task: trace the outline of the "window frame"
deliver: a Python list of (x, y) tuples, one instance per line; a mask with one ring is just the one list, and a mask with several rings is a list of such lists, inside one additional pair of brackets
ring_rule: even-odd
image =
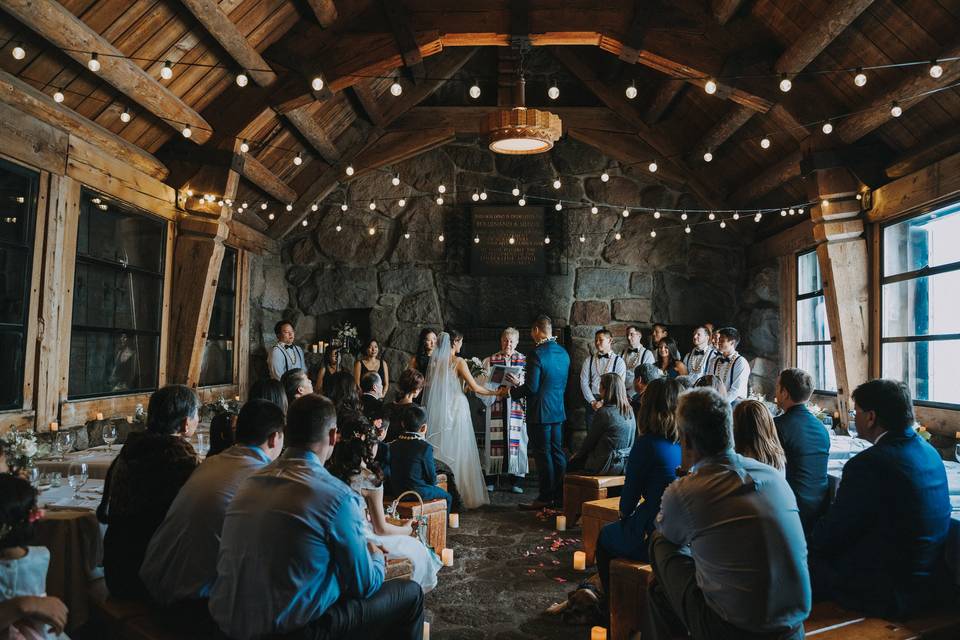
[[(799, 302), (819, 297), (823, 297), (826, 304), (826, 298), (822, 274), (820, 274), (820, 289), (800, 294), (800, 261), (802, 257), (812, 254), (816, 257), (817, 249), (815, 248), (797, 251), (793, 257), (793, 285), (792, 289), (793, 297), (793, 323), (795, 327), (792, 354), (792, 360), (795, 367), (799, 362), (799, 348), (805, 346), (825, 346), (831, 349), (833, 345), (832, 336), (825, 340), (803, 341), (799, 340)], [(837, 390), (831, 390), (815, 388), (813, 393), (816, 395), (837, 397)], [(817, 260), (817, 269), (820, 273), (819, 263)], [(834, 378), (836, 378), (836, 371), (834, 366)]]
[[(910, 336), (883, 337), (882, 315), (884, 307), (883, 289), (885, 285), (908, 281), (950, 272), (960, 271), (960, 261), (932, 267), (927, 266), (889, 276), (884, 275), (886, 244), (884, 237), (886, 228), (944, 209), (960, 205), (960, 199), (949, 199), (907, 212), (877, 224), (877, 262), (875, 292), (877, 302), (876, 329), (876, 355), (878, 376), (882, 377), (884, 369), (883, 354), (885, 344), (924, 343), (952, 340), (960, 340), (960, 333)], [(918, 399), (914, 397), (912, 402), (917, 406), (956, 411), (960, 409), (960, 403), (949, 403)], [(960, 211), (953, 214), (960, 215)]]
[[(123, 265), (120, 273), (128, 271), (157, 279), (160, 284), (159, 326), (158, 330), (126, 329), (121, 331), (134, 338), (142, 336), (155, 337), (157, 341), (157, 359), (156, 386), (128, 390), (120, 393), (109, 392), (103, 393), (71, 395), (69, 388), (70, 377), (68, 373), (64, 392), (67, 403), (78, 403), (129, 396), (148, 396), (165, 384), (165, 351), (167, 347), (164, 332), (167, 327), (168, 288), (171, 284), (168, 280), (170, 245), (170, 222), (167, 218), (152, 213), (127, 201), (85, 184), (80, 184), (76, 223), (77, 229), (73, 251), (73, 271), (70, 286), (75, 295), (77, 266), (83, 264), (114, 269), (121, 263), (91, 256), (82, 256), (79, 252), (79, 225), (85, 200), (94, 197), (106, 198), (120, 206), (125, 215), (144, 217), (160, 223), (159, 227), (161, 239), (159, 272), (132, 265)], [(70, 352), (75, 332), (116, 334), (118, 329), (78, 324), (72, 314), (74, 302), (71, 298), (70, 330), (65, 347)]]
[[(240, 291), (242, 264), (241, 265), (242, 252), (239, 248), (224, 244), (224, 252), (223, 259), (227, 258), (227, 253), (232, 251), (235, 255), (233, 284), (233, 334), (228, 338), (233, 344), (231, 359), (231, 379), (226, 382), (218, 382), (207, 384), (201, 384), (198, 379), (198, 389), (204, 389), (227, 388), (238, 384), (238, 376), (239, 370), (237, 354), (238, 336), (241, 330), (240, 305), (241, 298)], [(206, 342), (214, 339), (223, 340), (225, 336), (215, 336), (209, 332), (209, 322), (208, 331), (205, 338), (204, 349), (206, 349)], [(213, 316), (213, 312), (211, 307), (211, 323)], [(202, 354), (201, 356), (201, 373), (202, 371)], [(214, 303), (216, 299), (216, 290), (214, 296)], [(218, 278), (218, 289), (220, 282)]]

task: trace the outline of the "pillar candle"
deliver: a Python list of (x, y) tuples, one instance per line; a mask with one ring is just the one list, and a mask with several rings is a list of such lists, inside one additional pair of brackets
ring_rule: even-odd
[(103, 416), (102, 412), (97, 412), (95, 418), (97, 421), (101, 421), (103, 420)]
[(575, 551), (573, 558), (573, 566), (574, 570), (585, 570), (586, 558), (585, 552), (581, 551)]
[(441, 557), (443, 565), (449, 567), (453, 566), (453, 550), (450, 548), (444, 548), (441, 553)]
[(566, 531), (566, 519), (565, 515), (558, 515), (556, 518), (556, 531)]
[(59, 427), (58, 423), (56, 422), (51, 422), (49, 425), (49, 430), (52, 432), (57, 432)]
[(430, 636), (430, 623), (425, 621), (423, 624), (423, 634), (422, 639), (425, 640), (429, 640)]
[(603, 627), (595, 626), (591, 628), (591, 640), (607, 640), (607, 630)]
[(238, 395), (235, 396), (235, 401), (239, 402), (240, 400), (240, 396)]
[(459, 528), (459, 514), (455, 513), (451, 513), (449, 516), (449, 524), (450, 528)]

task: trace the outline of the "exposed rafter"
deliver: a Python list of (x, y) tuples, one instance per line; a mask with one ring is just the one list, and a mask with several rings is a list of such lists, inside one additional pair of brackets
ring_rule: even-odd
[(316, 110), (312, 104), (289, 111), (284, 115), (290, 123), (306, 140), (327, 164), (335, 164), (340, 159), (340, 154), (331, 138), (317, 121), (315, 116)]
[(935, 163), (952, 154), (960, 152), (960, 131), (951, 135), (937, 135), (922, 142), (904, 153), (886, 168), (886, 176), (892, 179), (903, 177)]
[(651, 125), (659, 121), (665, 114), (687, 84), (684, 80), (673, 78), (665, 78), (650, 102), (644, 114), (644, 118), (647, 123)]
[[(482, 134), (485, 130), (484, 118), (491, 112), (492, 107), (422, 106), (414, 108), (391, 123), (390, 131), (414, 130), (441, 127), (450, 127), (456, 130), (457, 134), (466, 136)], [(607, 107), (551, 107), (550, 111), (560, 116), (565, 131), (574, 128), (594, 128), (606, 131), (631, 135), (635, 134), (635, 129)]]
[(246, 73), (260, 86), (269, 86), (278, 78), (268, 64), (229, 18), (220, 8), (216, 0), (180, 0), (208, 32)]
[(291, 204), (296, 200), (297, 196), (296, 192), (286, 184), (276, 175), (250, 154), (234, 154), (231, 168), (273, 198), (285, 204)]
[(725, 25), (739, 9), (744, 0), (711, 0), (711, 9), (715, 18), (720, 25)]
[(320, 25), (325, 28), (329, 27), (338, 19), (338, 12), (334, 0), (306, 0), (313, 11)]
[(185, 126), (189, 126), (192, 132), (191, 140), (199, 144), (206, 142), (212, 136), (212, 128), (204, 118), (124, 55), (108, 41), (78, 18), (59, 2), (36, 2), (32, 0), (2, 0), (0, 6), (28, 27), (82, 65), (87, 66), (91, 52), (99, 53), (101, 66), (98, 76), (118, 90), (133, 102), (162, 120), (179, 133)]
[(372, 81), (366, 79), (366, 81), (354, 84), (351, 88), (353, 94), (361, 106), (362, 110), (361, 116), (366, 117), (369, 122), (373, 125), (382, 127), (384, 118), (377, 100), (372, 89)]
[(731, 195), (730, 200), (732, 204), (739, 206), (751, 204), (764, 195), (777, 188), (801, 174), (800, 165), (802, 158), (802, 152), (797, 150), (770, 167), (764, 170), (752, 180), (739, 188)]
[(425, 76), (423, 61), (413, 30), (407, 17), (408, 12), (402, 0), (379, 0), (379, 6), (386, 17), (392, 31), (404, 65), (415, 83), (422, 81)]

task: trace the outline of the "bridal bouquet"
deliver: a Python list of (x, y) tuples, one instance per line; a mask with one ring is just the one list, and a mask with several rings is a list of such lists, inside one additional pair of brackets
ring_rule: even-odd
[(12, 430), (1, 436), (3, 447), (6, 454), (7, 462), (10, 467), (18, 470), (31, 467), (35, 458), (40, 454), (42, 449), (49, 453), (47, 445), (41, 445), (38, 441), (36, 435), (33, 431), (22, 431)]

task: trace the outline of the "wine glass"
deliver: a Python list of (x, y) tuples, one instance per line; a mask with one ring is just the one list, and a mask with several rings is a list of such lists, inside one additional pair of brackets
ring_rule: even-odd
[(112, 451), (112, 445), (117, 439), (118, 435), (116, 426), (112, 424), (109, 424), (103, 427), (102, 433), (102, 437), (104, 441), (108, 447), (108, 451)]
[(198, 432), (196, 433), (197, 443), (197, 453), (200, 458), (205, 458), (209, 450), (210, 446), (208, 435), (204, 433)]
[(62, 449), (63, 453), (68, 453), (72, 450), (73, 438), (73, 433), (66, 431), (60, 431), (58, 434), (58, 440)]
[(88, 468), (86, 463), (72, 463), (68, 469), (68, 483), (71, 488), (74, 489), (74, 500), (79, 500), (79, 492), (81, 487), (86, 484), (88, 477)]
[(856, 414), (855, 410), (851, 409), (848, 414), (848, 418), (847, 429), (849, 435), (854, 439), (858, 439), (858, 433), (855, 420)]
[(28, 479), (30, 483), (35, 489), (39, 489), (40, 481), (40, 469), (34, 466), (30, 466), (27, 470)]

